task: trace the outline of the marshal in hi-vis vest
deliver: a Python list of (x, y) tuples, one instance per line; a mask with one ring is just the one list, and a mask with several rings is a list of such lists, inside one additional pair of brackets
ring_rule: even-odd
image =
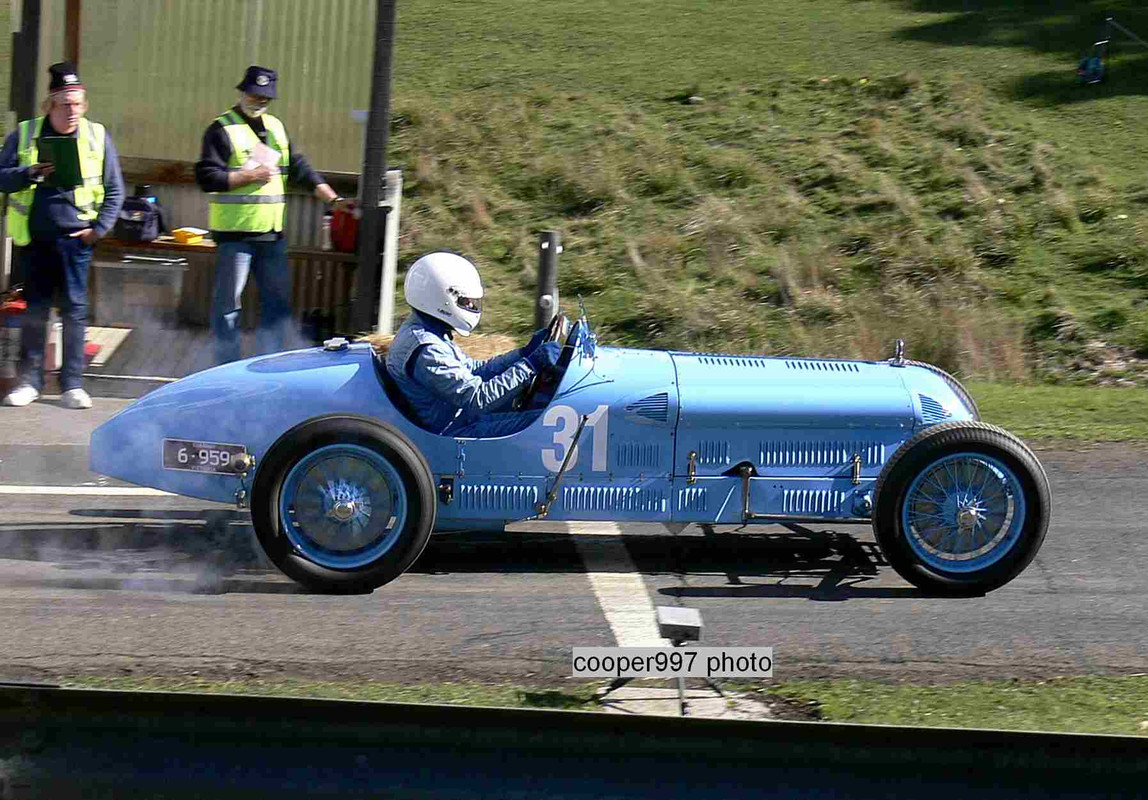
[[(78, 148), (83, 185), (75, 187), (71, 192), (80, 219), (88, 223), (95, 220), (104, 201), (105, 193), (103, 178), (106, 135), (104, 126), (86, 119), (81, 119), (78, 130)], [(8, 232), (16, 245), (23, 246), (30, 244), (29, 217), (37, 184), (33, 183), (24, 189), (9, 195), (7, 223)], [(39, 139), (43, 125), (44, 117), (22, 121), (18, 127), (18, 164), (22, 167), (29, 167), (37, 163)]]
[[(265, 114), (261, 117), (268, 135), (267, 145), (281, 153), (279, 164), (280, 171), (263, 184), (249, 184), (226, 191), (209, 194), (210, 209), (209, 226), (211, 230), (223, 232), (247, 232), (256, 233), (283, 230), (285, 206), (285, 176), (290, 162), (288, 138), (284, 126), (276, 117)], [(232, 110), (217, 118), (228, 138), (232, 150), (228, 168), (242, 168), (260, 141), (256, 133), (240, 114)]]

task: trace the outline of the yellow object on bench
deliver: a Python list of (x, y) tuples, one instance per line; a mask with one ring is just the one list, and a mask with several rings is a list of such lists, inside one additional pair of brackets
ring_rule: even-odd
[(183, 227), (173, 230), (172, 235), (176, 242), (182, 244), (195, 244), (201, 242), (207, 233), (207, 230), (191, 227)]

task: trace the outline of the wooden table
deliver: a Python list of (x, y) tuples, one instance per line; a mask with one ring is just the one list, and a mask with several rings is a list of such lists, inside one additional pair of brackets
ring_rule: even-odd
[[(168, 234), (149, 242), (141, 242), (121, 240), (109, 237), (100, 240), (96, 248), (97, 252), (104, 249), (121, 250), (147, 250), (188, 254), (206, 254), (214, 256), (217, 246), (213, 239), (205, 239), (193, 244), (180, 243)], [(348, 253), (306, 246), (288, 246), (288, 258), (307, 258), (335, 263), (357, 263), (357, 253)]]
[[(349, 323), (355, 272), (358, 260), (357, 254), (304, 246), (288, 246), (287, 258), (292, 274), (292, 307), (295, 318), (300, 321), (304, 314), (317, 310), (333, 316), (336, 329), (344, 330)], [(210, 325), (210, 310), (214, 288), (214, 273), (217, 244), (209, 238), (193, 244), (178, 243), (170, 236), (162, 236), (150, 242), (123, 241), (108, 236), (97, 244), (93, 261), (130, 253), (170, 258), (186, 258), (187, 266), (183, 273), (179, 293), (177, 316), (181, 323), (205, 326)], [(249, 280), (242, 296), (241, 326), (248, 329), (258, 325), (258, 308), (256, 280)], [(99, 269), (93, 269), (89, 293), (93, 305), (98, 307)], [(112, 323), (116, 320), (103, 320)]]

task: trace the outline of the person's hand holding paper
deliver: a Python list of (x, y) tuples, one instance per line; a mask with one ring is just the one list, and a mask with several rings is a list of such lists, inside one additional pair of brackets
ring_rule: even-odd
[(269, 175), (275, 175), (279, 173), (279, 163), (281, 159), (281, 153), (261, 142), (256, 144), (250, 155), (242, 167), (245, 169), (253, 169), (259, 166), (263, 166), (267, 168)]
[(274, 175), (279, 173), (279, 162), (282, 154), (272, 148), (260, 142), (253, 149), (247, 159), (238, 171), (237, 175), (232, 179), (231, 186), (239, 186), (253, 184), (264, 184)]

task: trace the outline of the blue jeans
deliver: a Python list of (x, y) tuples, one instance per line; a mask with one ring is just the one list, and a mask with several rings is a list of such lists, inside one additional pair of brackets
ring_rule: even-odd
[(250, 273), (254, 271), (260, 302), (260, 325), (257, 334), (257, 348), (260, 355), (284, 350), (291, 321), (291, 276), (286, 257), (286, 240), (282, 238), (276, 241), (261, 242), (227, 241), (218, 244), (211, 323), (214, 338), (216, 364), (227, 363), (241, 359), (239, 320), (242, 294)]
[(87, 317), (87, 292), (92, 250), (78, 239), (65, 235), (52, 239), (34, 239), (22, 251), (24, 278), (24, 295), (28, 305), (21, 327), (21, 379), (39, 390), (43, 388), (43, 367), (46, 345), (46, 326), (53, 299), (58, 293), (63, 329), (63, 348), (60, 381), (62, 391), (81, 388), (84, 363), (84, 346)]

